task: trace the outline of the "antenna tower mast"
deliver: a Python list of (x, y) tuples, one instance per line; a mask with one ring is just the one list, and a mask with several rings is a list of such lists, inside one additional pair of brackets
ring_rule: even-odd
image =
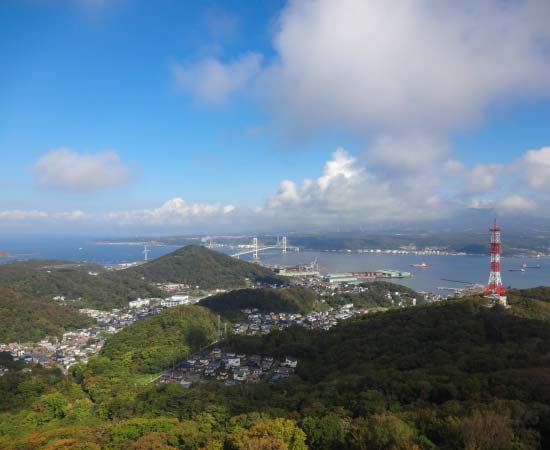
[(483, 295), (500, 303), (506, 305), (506, 291), (503, 285), (500, 271), (501, 241), (501, 228), (497, 227), (496, 217), (490, 230), (491, 234), (490, 249), (490, 271), (489, 280), (484, 292)]

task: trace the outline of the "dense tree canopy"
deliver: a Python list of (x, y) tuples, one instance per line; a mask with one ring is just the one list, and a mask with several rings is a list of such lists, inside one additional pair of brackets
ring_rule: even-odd
[(50, 301), (27, 294), (0, 287), (0, 342), (35, 342), (47, 335), (60, 336), (67, 328), (76, 327), (84, 327), (93, 323), (92, 319), (79, 313), (75, 308), (58, 305)]
[(124, 361), (128, 363), (130, 369), (142, 373), (154, 373), (166, 368), (175, 362), (182, 359), (189, 353), (214, 342), (217, 338), (216, 317), (206, 309), (196, 306), (181, 306), (160, 312), (160, 314), (148, 317), (124, 329), (110, 338), (102, 350), (101, 355), (113, 360)]
[(108, 309), (127, 306), (129, 301), (140, 297), (160, 297), (160, 291), (136, 274), (125, 270), (109, 271), (98, 265), (92, 264), (79, 264), (70, 262), (35, 260), (33, 261), (18, 261), (0, 264), (0, 287), (5, 287), (53, 302), (53, 297), (62, 296), (69, 302), (81, 307), (86, 306), (102, 309)]
[(201, 300), (200, 305), (208, 308), (211, 310), (230, 318), (234, 318), (239, 317), (241, 309), (258, 309), (260, 313), (279, 312), (298, 313), (305, 314), (319, 307), (317, 294), (310, 289), (299, 287), (291, 287), (283, 289), (277, 288), (243, 289), (213, 296)]
[[(470, 298), (370, 314), (340, 323), (328, 331), (293, 328), (263, 337), (232, 336), (224, 347), (245, 353), (298, 357), (297, 374), (276, 383), (241, 384), (227, 388), (217, 383), (198, 383), (187, 390), (175, 384), (147, 384), (138, 371), (156, 364), (154, 355), (146, 365), (147, 350), (189, 344), (191, 325), (204, 322), (204, 329), (211, 330), (213, 315), (197, 307), (168, 310), (162, 315), (132, 326), (129, 334), (118, 338), (87, 366), (78, 367), (64, 380), (58, 372), (34, 369), (32, 375), (19, 373), (16, 366), (9, 378), (0, 378), (0, 392), (9, 400), (8, 412), (0, 413), (0, 449), (52, 448), (106, 449), (534, 450), (550, 447), (550, 327), (544, 317), (530, 318), (532, 302), (548, 303), (547, 290), (530, 290), (510, 293), (512, 308), (489, 307), (483, 298)], [(144, 322), (147, 332), (136, 329)]]

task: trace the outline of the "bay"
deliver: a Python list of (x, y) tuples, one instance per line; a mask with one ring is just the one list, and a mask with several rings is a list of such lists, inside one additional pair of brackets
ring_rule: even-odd
[[(391, 280), (417, 290), (446, 294), (450, 292), (438, 290), (439, 287), (461, 287), (465, 285), (457, 282), (486, 284), (489, 273), (489, 256), (418, 255), (408, 254), (363, 253), (304, 251), (288, 253), (284, 255), (278, 249), (260, 252), (260, 260), (267, 264), (288, 266), (307, 263), (317, 260), (321, 273), (364, 271), (379, 269), (392, 269), (411, 272), (413, 278)], [(52, 259), (110, 264), (128, 263), (143, 260), (143, 245), (97, 245), (92, 240), (80, 237), (50, 237), (24, 237), (12, 238), (0, 237), (0, 250), (8, 251), (12, 258), (0, 258), (0, 263), (17, 259)], [(504, 285), (516, 288), (525, 288), (543, 285), (550, 285), (550, 258), (529, 259), (514, 257), (502, 258), (502, 276)], [(149, 246), (149, 258), (153, 259), (173, 251), (178, 247), (168, 246)], [(530, 265), (541, 265), (540, 269), (527, 269), (523, 272), (510, 272), (509, 269), (519, 269), (524, 262)], [(424, 262), (428, 265), (424, 268), (415, 268), (410, 265)], [(231, 254), (235, 250), (221, 249), (224, 253)], [(243, 255), (242, 260), (250, 260), (252, 255)]]

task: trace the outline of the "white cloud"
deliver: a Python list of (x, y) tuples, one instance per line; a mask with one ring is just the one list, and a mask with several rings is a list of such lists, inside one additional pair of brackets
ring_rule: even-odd
[(40, 158), (32, 168), (37, 185), (43, 187), (57, 190), (73, 192), (89, 192), (101, 189), (122, 186), (130, 181), (130, 173), (128, 168), (122, 164), (117, 153), (113, 151), (107, 151), (95, 154), (81, 154), (67, 148), (60, 148), (49, 152)]
[(536, 190), (545, 191), (550, 191), (550, 147), (544, 147), (538, 150), (528, 150), (525, 154), (516, 164), (517, 169), (521, 172), (524, 182), (532, 188)]
[(247, 87), (253, 78), (260, 72), (262, 57), (259, 53), (249, 53), (226, 64), (220, 62), (213, 58), (207, 58), (196, 63), (187, 65), (175, 64), (172, 68), (172, 72), (176, 85), (180, 90), (190, 93), (200, 100), (206, 103), (217, 104), (225, 102), (230, 95)]
[(366, 152), (369, 161), (395, 173), (426, 171), (434, 165), (443, 165), (451, 152), (450, 147), (446, 140), (428, 134), (411, 132), (403, 134), (384, 134), (376, 137), (372, 145)]
[[(350, 227), (391, 223), (405, 223), (459, 217), (467, 207), (478, 209), (494, 209), (505, 215), (527, 214), (548, 217), (550, 208), (544, 207), (549, 202), (543, 197), (539, 198), (524, 191), (520, 193), (514, 190), (514, 184), (506, 184), (509, 174), (513, 178), (519, 167), (525, 170), (525, 162), (546, 161), (547, 151), (528, 151), (517, 161), (507, 165), (479, 165), (469, 168), (454, 160), (448, 160), (442, 166), (442, 176), (433, 176), (421, 171), (391, 177), (380, 177), (362, 158), (358, 158), (339, 147), (334, 152), (317, 178), (299, 181), (283, 180), (274, 194), (257, 208), (247, 208), (213, 202), (189, 202), (179, 197), (173, 198), (156, 208), (114, 211), (103, 214), (88, 214), (80, 210), (53, 213), (36, 210), (20, 210), (0, 211), (0, 224), (69, 224), (77, 221), (99, 227), (123, 227), (127, 230), (192, 230), (196, 232), (289, 229), (325, 228), (339, 225)], [(460, 181), (459, 189), (448, 189), (454, 179)]]
[[(404, 177), (400, 185), (430, 184), (428, 190), (445, 183), (442, 167), (449, 173), (459, 168), (448, 164), (453, 152), (447, 136), (451, 133), (479, 123), (488, 108), (498, 102), (550, 94), (550, 29), (545, 18), (550, 17), (550, 2), (540, 0), (520, 0), (515, 2), (466, 0), (462, 1), (397, 0), (389, 2), (382, 0), (296, 0), (290, 2), (281, 15), (274, 42), (277, 58), (259, 77), (263, 98), (276, 121), (288, 132), (301, 136), (313, 135), (326, 128), (343, 129), (371, 142), (365, 156), (373, 172), (392, 183), (395, 177)], [(479, 167), (466, 180), (468, 194), (491, 190), (496, 178)]]
[(515, 194), (517, 195), (512, 195), (499, 199), (495, 202), (497, 209), (507, 213), (526, 212), (535, 210), (537, 206), (535, 201), (526, 197)]
[(21, 210), (0, 210), (0, 226), (13, 225), (29, 225), (49, 223), (58, 223), (82, 221), (93, 219), (93, 216), (85, 213), (83, 211), (77, 210), (65, 212), (48, 212), (36, 209), (30, 210)]
[(32, 221), (38, 219), (48, 219), (48, 213), (38, 210), (5, 210), (0, 212), (0, 218), (3, 221), (15, 222)]
[(464, 168), (462, 171), (463, 185), (463, 192), (467, 194), (482, 194), (491, 191), (496, 185), (500, 176), (503, 172), (504, 166), (500, 164), (476, 164), (473, 168), (469, 169)]
[(306, 179), (298, 186), (293, 182), (286, 180), (281, 183), (276, 194), (269, 198), (266, 203), (258, 212), (259, 218), (264, 221), (269, 218), (279, 224), (302, 225), (313, 227), (341, 224), (358, 226), (370, 223), (379, 223), (385, 221), (411, 221), (443, 217), (451, 213), (451, 205), (434, 191), (430, 183), (411, 184), (405, 187), (401, 182), (382, 180), (369, 171), (368, 167), (344, 150), (338, 148), (326, 164), (323, 173), (315, 180)]
[(397, 0), (389, 2), (382, 0), (298, 0), (290, 2), (281, 15), (280, 26), (274, 43), (278, 56), (277, 62), (271, 65), (264, 78), (272, 107), (278, 116), (288, 127), (313, 130), (326, 126), (339, 126), (361, 132), (372, 130), (395, 132), (406, 130), (446, 131), (459, 129), (478, 120), (489, 105), (496, 101), (550, 91), (550, 61), (548, 57), (550, 3), (543, 0), (526, 0), (513, 2), (468, 0), (462, 1)]
[(172, 198), (159, 207), (160, 208), (125, 211), (110, 212), (105, 215), (105, 220), (121, 225), (156, 225), (160, 226), (175, 225), (183, 225), (196, 224), (208, 219), (231, 214), (235, 209), (233, 205), (227, 205), (223, 206), (219, 204), (205, 203), (189, 203), (181, 198)]

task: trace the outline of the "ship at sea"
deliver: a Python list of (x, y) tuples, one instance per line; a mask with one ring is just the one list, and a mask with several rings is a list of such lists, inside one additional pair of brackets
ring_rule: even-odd
[(410, 264), (411, 267), (418, 268), (425, 268), (429, 266), (424, 262), (421, 263), (416, 263)]

